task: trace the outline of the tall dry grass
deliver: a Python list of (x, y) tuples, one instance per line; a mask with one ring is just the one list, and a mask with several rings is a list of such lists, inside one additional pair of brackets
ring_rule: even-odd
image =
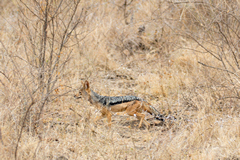
[[(238, 159), (240, 153), (238, 148), (240, 143), (239, 114), (239, 19), (239, 2), (217, 1), (151, 1), (135, 0), (113, 1), (47, 1), (8, 1), (4, 0), (0, 2), (1, 14), (0, 33), (1, 37), (0, 42), (0, 98), (1, 102), (0, 119), (0, 159), (58, 159), (62, 158), (73, 159)], [(150, 102), (163, 114), (175, 116), (176, 120), (168, 120), (163, 124), (159, 124), (147, 115), (152, 127), (148, 130), (144, 127), (137, 129), (138, 121), (132, 117), (124, 117), (113, 115), (112, 128), (107, 127), (104, 118), (95, 125), (91, 122), (98, 113), (95, 108), (86, 101), (81, 99), (77, 100), (72, 97), (80, 86), (82, 80), (89, 80), (92, 89), (100, 94), (109, 96), (124, 95), (135, 95), (143, 98)]]

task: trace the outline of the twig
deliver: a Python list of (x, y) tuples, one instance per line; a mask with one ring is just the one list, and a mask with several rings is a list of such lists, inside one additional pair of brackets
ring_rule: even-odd
[(69, 109), (75, 113), (80, 117), (82, 118), (82, 116), (73, 109), (70, 107)]
[(226, 69), (217, 68), (217, 67), (210, 66), (198, 61), (198, 63), (206, 67), (207, 67), (219, 70), (227, 72), (237, 76), (238, 78), (239, 76), (237, 74)]
[(3, 146), (4, 144), (2, 138), (2, 134), (1, 129), (0, 127), (0, 140), (2, 144)]
[(3, 76), (4, 75), (5, 78), (10, 82), (12, 82), (10, 80), (6, 75), (6, 74), (1, 71), (0, 72)]

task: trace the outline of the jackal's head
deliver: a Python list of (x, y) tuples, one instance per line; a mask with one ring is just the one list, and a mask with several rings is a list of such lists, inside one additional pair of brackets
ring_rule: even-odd
[(82, 82), (82, 85), (79, 91), (76, 95), (73, 96), (77, 99), (84, 97), (83, 98), (88, 100), (89, 99), (91, 95), (90, 96), (91, 91), (90, 89), (89, 82), (87, 80), (84, 82)]

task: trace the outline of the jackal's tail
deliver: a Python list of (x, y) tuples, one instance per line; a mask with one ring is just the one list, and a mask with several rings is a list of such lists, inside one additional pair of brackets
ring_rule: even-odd
[(155, 119), (159, 120), (164, 122), (165, 121), (165, 117), (161, 114), (157, 111), (159, 110), (156, 110), (153, 106), (149, 105), (150, 108), (152, 113), (153, 114)]

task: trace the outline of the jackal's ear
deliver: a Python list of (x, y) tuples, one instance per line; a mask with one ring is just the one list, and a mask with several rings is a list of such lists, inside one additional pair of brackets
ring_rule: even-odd
[(84, 85), (85, 89), (89, 89), (89, 82), (86, 80), (84, 83)]

